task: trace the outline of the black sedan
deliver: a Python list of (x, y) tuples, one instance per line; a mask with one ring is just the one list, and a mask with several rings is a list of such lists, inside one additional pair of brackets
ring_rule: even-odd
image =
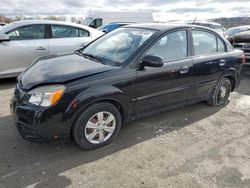
[(93, 42), (84, 48), (77, 51), (75, 53), (42, 57), (19, 76), (11, 104), (11, 108), (18, 130), (25, 139), (39, 141), (62, 138), (68, 138), (72, 135), (79, 146), (85, 149), (92, 149), (104, 146), (112, 141), (118, 134), (123, 123), (185, 105), (201, 101), (207, 101), (210, 105), (222, 106), (227, 103), (229, 95), (238, 85), (244, 59), (243, 51), (233, 49), (228, 41), (211, 29), (199, 26), (154, 24), (139, 24), (124, 27), (111, 32)]

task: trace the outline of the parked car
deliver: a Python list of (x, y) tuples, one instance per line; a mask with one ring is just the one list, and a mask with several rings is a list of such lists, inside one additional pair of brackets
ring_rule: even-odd
[[(214, 30), (218, 33), (223, 36), (225, 36), (225, 33), (223, 27), (221, 26), (222, 25), (213, 21), (207, 20), (196, 20), (194, 24), (197, 25), (208, 27)], [(189, 20), (191, 21), (186, 21), (186, 23), (191, 24), (195, 21)]]
[(82, 24), (91, 27), (96, 28), (100, 27), (109, 23), (116, 22), (125, 22), (144, 23), (151, 23), (154, 21), (152, 12), (144, 11), (139, 11), (133, 12), (129, 11), (121, 12), (111, 12), (95, 11), (88, 15), (82, 22)]
[(17, 76), (21, 72), (37, 58), (41, 56), (52, 54), (65, 52), (70, 51), (74, 51), (82, 47), (91, 41), (99, 37), (104, 34), (103, 32), (84, 26), (78, 24), (74, 24), (63, 22), (54, 21), (38, 20), (31, 20), (27, 21), (20, 21), (12, 23), (2, 27), (0, 30), (0, 78), (13, 77)]
[(110, 23), (102, 26), (97, 29), (105, 33), (107, 33), (112, 31), (116, 29), (127, 25), (132, 24), (133, 23), (127, 23), (123, 22), (125, 23), (121, 22), (116, 22), (118, 23)]
[(79, 146), (85, 149), (92, 149), (104, 146), (117, 137), (122, 124), (142, 117), (146, 117), (167, 110), (201, 101), (207, 101), (210, 105), (222, 106), (227, 103), (229, 95), (239, 84), (244, 56), (242, 51), (233, 49), (229, 42), (214, 31), (204, 27), (183, 25), (155, 24), (138, 24), (123, 27), (109, 33), (91, 43), (82, 49), (70, 54), (58, 55), (40, 58), (18, 77), (17, 83), (11, 103), (11, 110), (18, 129), (22, 136), (26, 139), (34, 141), (39, 141), (62, 138), (68, 138), (72, 135)]
[(228, 39), (233, 46), (234, 48), (239, 49), (245, 52), (246, 60), (246, 65), (250, 66), (250, 31), (245, 31), (240, 33), (239, 33), (232, 36), (228, 38)]
[(243, 26), (235, 27), (229, 28), (229, 29), (225, 31), (225, 37), (228, 38), (232, 36), (240, 33), (246, 31), (250, 31), (250, 25), (247, 25)]

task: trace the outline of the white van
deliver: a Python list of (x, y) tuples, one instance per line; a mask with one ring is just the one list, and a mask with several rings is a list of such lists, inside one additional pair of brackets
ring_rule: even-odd
[(105, 24), (117, 22), (121, 22), (140, 23), (151, 23), (154, 21), (152, 12), (143, 12), (139, 11), (135, 12), (107, 12), (97, 11), (99, 12), (94, 12), (87, 16), (82, 22), (82, 24), (93, 28), (97, 28)]

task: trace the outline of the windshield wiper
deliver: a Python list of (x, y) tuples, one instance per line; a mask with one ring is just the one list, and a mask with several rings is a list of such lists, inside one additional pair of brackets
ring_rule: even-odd
[(81, 50), (77, 50), (76, 49), (75, 54), (82, 56), (84, 56)]
[(98, 57), (93, 55), (94, 54), (82, 53), (83, 57), (94, 60), (103, 64), (104, 64), (103, 60), (102, 59)]

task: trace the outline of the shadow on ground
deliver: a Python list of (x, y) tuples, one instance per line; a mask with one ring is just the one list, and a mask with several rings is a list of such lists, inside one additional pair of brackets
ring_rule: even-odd
[(155, 138), (159, 135), (159, 130), (165, 134), (169, 134), (184, 127), (208, 117), (218, 112), (222, 108), (215, 107), (211, 107), (203, 103), (198, 103), (175, 111), (164, 113), (128, 124), (123, 127), (117, 139), (112, 144), (100, 149), (89, 151), (81, 150), (72, 140), (66, 143), (61, 141), (46, 143), (31, 143), (22, 139), (16, 130), (11, 120), (11, 116), (0, 117), (0, 146), (1, 150), (0, 157), (0, 185), (13, 186), (18, 181), (24, 187), (31, 185), (35, 187), (46, 187), (46, 185), (60, 185), (60, 187), (66, 187), (71, 184), (71, 180), (59, 174), (80, 165), (96, 161), (117, 152), (131, 147), (142, 142)]

